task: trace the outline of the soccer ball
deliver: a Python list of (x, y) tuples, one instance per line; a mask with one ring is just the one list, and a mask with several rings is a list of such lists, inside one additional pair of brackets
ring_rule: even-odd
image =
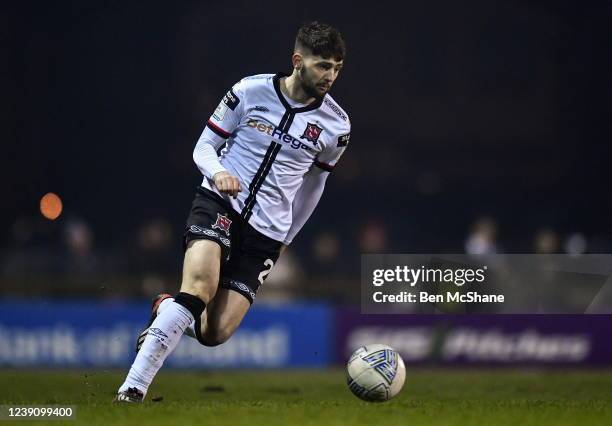
[(388, 346), (379, 343), (360, 347), (350, 357), (347, 367), (347, 383), (351, 392), (362, 400), (374, 402), (384, 402), (396, 396), (404, 385), (405, 377), (405, 366), (403, 360), (397, 352)]

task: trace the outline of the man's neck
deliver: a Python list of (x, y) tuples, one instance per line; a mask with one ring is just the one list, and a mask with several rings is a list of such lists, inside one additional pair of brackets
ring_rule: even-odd
[(315, 101), (315, 98), (310, 96), (305, 93), (299, 81), (299, 78), (295, 69), (292, 74), (289, 76), (280, 80), (280, 86), (282, 93), (292, 100), (299, 103), (305, 104), (309, 104)]

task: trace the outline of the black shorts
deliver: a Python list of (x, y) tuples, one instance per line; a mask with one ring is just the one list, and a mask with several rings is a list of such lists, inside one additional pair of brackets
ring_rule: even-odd
[(206, 239), (218, 243), (221, 248), (221, 260), (220, 287), (237, 291), (248, 299), (251, 305), (255, 299), (258, 288), (263, 283), (279, 256), (282, 243), (272, 239), (258, 232), (235, 211), (228, 202), (214, 192), (202, 187), (198, 187), (187, 222), (183, 240), (185, 251), (190, 241), (197, 239)]

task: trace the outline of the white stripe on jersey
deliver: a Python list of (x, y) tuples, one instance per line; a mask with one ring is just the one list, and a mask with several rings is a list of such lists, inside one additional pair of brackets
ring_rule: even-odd
[[(315, 103), (303, 106), (297, 106), (286, 99), (280, 89), (280, 80), (284, 75), (263, 74), (244, 78), (227, 93), (209, 120), (200, 139), (212, 144), (217, 149), (226, 143), (218, 160), (225, 169), (240, 180), (243, 189), (236, 199), (220, 193), (256, 230), (277, 241), (283, 241), (287, 235), (293, 219), (292, 203), (306, 173), (312, 166), (318, 166), (325, 170), (331, 171), (346, 148), (350, 137), (350, 122), (346, 113), (329, 95)], [(218, 193), (211, 179), (205, 177), (201, 185)]]

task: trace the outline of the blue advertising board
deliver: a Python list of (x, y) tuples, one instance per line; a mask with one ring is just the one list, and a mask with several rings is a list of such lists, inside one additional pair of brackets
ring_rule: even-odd
[[(0, 304), (0, 366), (23, 367), (47, 366), (70, 367), (128, 367), (135, 356), (134, 349), (136, 336), (148, 319), (150, 308), (148, 303), (85, 301), (76, 302), (58, 301), (18, 301), (2, 300)], [(201, 346), (195, 339), (185, 336), (175, 351), (166, 361), (165, 366), (181, 368), (185, 367), (218, 368), (222, 367), (267, 368), (290, 367), (318, 367), (328, 365), (333, 359), (331, 338), (332, 326), (332, 311), (327, 305), (317, 304), (264, 305), (260, 303), (252, 308), (237, 331), (227, 343), (213, 348)]]

